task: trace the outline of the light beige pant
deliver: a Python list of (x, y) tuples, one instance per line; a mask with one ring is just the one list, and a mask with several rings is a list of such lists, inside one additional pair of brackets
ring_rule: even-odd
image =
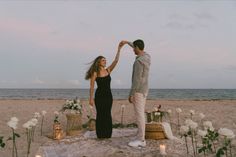
[(137, 136), (138, 140), (145, 140), (145, 110), (146, 96), (143, 95), (145, 94), (139, 93), (135, 93), (133, 97), (133, 102), (136, 118), (137, 123), (138, 127), (138, 131)]

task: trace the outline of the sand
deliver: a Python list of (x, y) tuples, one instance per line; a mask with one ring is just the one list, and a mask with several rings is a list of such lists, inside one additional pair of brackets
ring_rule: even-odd
[[(49, 155), (50, 157), (83, 156), (94, 156), (98, 157), (113, 156), (160, 156), (159, 144), (164, 143), (167, 147), (167, 156), (176, 157), (187, 156), (186, 153), (185, 144), (177, 133), (176, 127), (172, 130), (175, 136), (179, 138), (182, 141), (164, 140), (147, 140), (147, 147), (143, 149), (135, 149), (127, 146), (127, 144), (133, 137), (136, 131), (136, 128), (126, 129), (113, 129), (114, 134), (111, 139), (103, 140), (96, 140), (94, 131), (89, 133), (92, 136), (86, 137), (82, 134), (75, 137), (66, 137), (60, 141), (56, 141), (47, 137), (52, 135), (52, 128), (54, 116), (54, 111), (59, 111), (66, 100), (0, 100), (0, 136), (4, 136), (5, 141), (11, 134), (11, 130), (6, 124), (13, 116), (19, 118), (19, 123), (16, 132), (22, 136), (16, 140), (19, 157), (23, 157), (26, 156), (27, 145), (26, 140), (25, 129), (21, 126), (27, 121), (32, 118), (35, 112), (40, 112), (43, 110), (47, 111), (45, 118), (43, 129), (43, 136), (40, 136), (40, 125), (37, 126), (34, 141), (31, 146), (30, 157), (35, 157), (36, 153), (54, 152), (54, 154)], [(214, 128), (217, 129), (224, 127), (231, 129), (236, 135), (236, 100), (193, 101), (191, 100), (147, 100), (146, 110), (152, 110), (154, 106), (162, 105), (162, 110), (172, 109), (172, 123), (177, 123), (177, 114), (175, 111), (176, 108), (181, 108), (183, 111), (180, 116), (181, 120), (182, 125), (184, 120), (190, 116), (189, 110), (195, 110), (196, 114), (193, 116), (193, 120), (199, 122), (198, 113), (203, 113), (207, 116), (203, 119), (212, 121)], [(121, 105), (126, 105), (124, 113), (124, 123), (126, 124), (135, 122), (135, 117), (132, 104), (129, 104), (127, 100), (114, 100), (112, 111), (113, 123), (121, 123)], [(5, 148), (0, 149), (0, 157), (11, 157), (12, 141), (7, 141)], [(89, 107), (87, 101), (82, 100), (83, 108), (83, 123), (87, 122), (87, 116)], [(60, 114), (59, 118), (64, 130), (66, 126), (66, 119), (64, 114)], [(233, 155), (236, 155), (235, 138), (233, 141)], [(169, 122), (168, 118), (163, 120)], [(85, 133), (86, 129), (82, 132)]]

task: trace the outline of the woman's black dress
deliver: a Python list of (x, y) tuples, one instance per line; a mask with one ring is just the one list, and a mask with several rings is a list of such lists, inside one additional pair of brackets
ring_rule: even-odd
[(97, 88), (95, 94), (95, 104), (97, 113), (96, 120), (96, 133), (98, 138), (111, 138), (112, 132), (112, 120), (111, 111), (113, 100), (113, 99), (110, 86), (111, 78), (109, 74), (107, 76), (103, 77), (98, 77), (96, 78)]

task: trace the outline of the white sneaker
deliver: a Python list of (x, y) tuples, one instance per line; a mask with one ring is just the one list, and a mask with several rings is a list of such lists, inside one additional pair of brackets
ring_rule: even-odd
[(146, 145), (146, 141), (144, 140), (145, 141), (138, 140), (134, 140), (136, 141), (132, 141), (128, 143), (129, 146), (134, 147), (145, 147)]

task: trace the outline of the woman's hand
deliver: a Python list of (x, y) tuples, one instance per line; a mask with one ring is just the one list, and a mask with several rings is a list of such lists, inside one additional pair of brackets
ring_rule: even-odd
[(133, 96), (129, 96), (129, 98), (128, 99), (130, 103), (133, 103)]
[(89, 102), (90, 105), (93, 106), (94, 106), (94, 99), (90, 99)]
[(125, 42), (121, 41), (118, 46), (118, 51), (120, 51), (124, 44), (124, 43)]

